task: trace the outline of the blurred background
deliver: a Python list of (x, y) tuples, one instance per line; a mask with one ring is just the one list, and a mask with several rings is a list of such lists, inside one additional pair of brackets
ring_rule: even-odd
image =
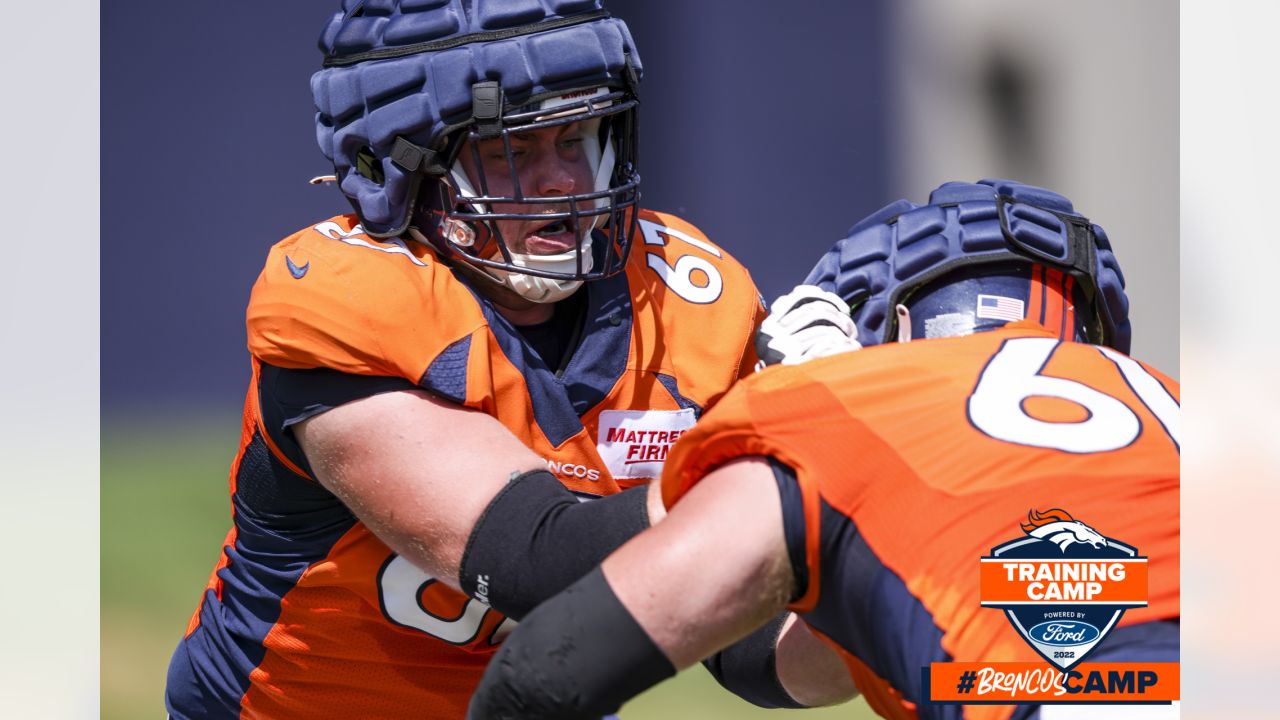
[[(682, 215), (743, 261), (770, 300), (790, 288), (855, 220), (901, 196), (921, 203), (940, 182), (1005, 176), (1060, 191), (1109, 232), (1125, 271), (1133, 305), (1134, 355), (1179, 377), (1178, 8), (1168, 2), (936, 0), (807, 0), (785, 3), (756, 0), (606, 0), (607, 8), (628, 21), (643, 60), (642, 159), (644, 205)], [(308, 186), (307, 178), (331, 172), (315, 144), (308, 78), (321, 62), (315, 39), (336, 2), (184, 3), (137, 0), (114, 7), (102, 19), (101, 627), (102, 715), (107, 718), (161, 717), (165, 668), (230, 526), (226, 481), (249, 371), (242, 319), (249, 292), (269, 246), (295, 229), (350, 209), (336, 188)], [(626, 706), (623, 719), (750, 717), (757, 711), (723, 693), (697, 668)], [(871, 716), (858, 700), (847, 707), (806, 713), (810, 718)]]

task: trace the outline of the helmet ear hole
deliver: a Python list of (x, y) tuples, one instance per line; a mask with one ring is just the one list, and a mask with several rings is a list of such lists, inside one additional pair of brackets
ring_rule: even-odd
[(370, 147), (366, 145), (360, 148), (356, 156), (356, 169), (359, 174), (380, 186), (385, 185), (385, 176), (379, 160)]

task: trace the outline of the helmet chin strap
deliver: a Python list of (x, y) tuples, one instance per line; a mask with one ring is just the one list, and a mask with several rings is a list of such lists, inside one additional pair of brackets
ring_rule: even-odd
[[(537, 303), (555, 303), (568, 297), (582, 285), (582, 280), (565, 280), (549, 278), (493, 268), (485, 268), (484, 270), (525, 299)], [(549, 255), (537, 255), (512, 253), (512, 262), (517, 266), (556, 272), (575, 272), (577, 262), (577, 252), (571, 251)], [(591, 238), (588, 234), (581, 244), (584, 254), (583, 271), (589, 271), (592, 265)]]

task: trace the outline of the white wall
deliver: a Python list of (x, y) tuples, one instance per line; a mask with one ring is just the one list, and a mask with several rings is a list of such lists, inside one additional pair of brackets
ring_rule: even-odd
[(930, 189), (945, 181), (1005, 177), (1047, 187), (1070, 197), (1079, 211), (1107, 229), (1127, 279), (1134, 333), (1133, 355), (1176, 377), (1179, 373), (1178, 5), (1160, 0), (1017, 0), (904, 0), (896, 4), (891, 86), (899, 93), (894, 100), (897, 195), (921, 203)]

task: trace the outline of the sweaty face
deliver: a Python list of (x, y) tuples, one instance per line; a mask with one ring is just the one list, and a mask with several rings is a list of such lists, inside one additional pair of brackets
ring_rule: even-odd
[[(594, 190), (591, 164), (583, 145), (580, 122), (509, 135), (516, 176), (513, 179), (502, 138), (465, 142), (459, 155), (459, 161), (476, 191), (493, 196), (514, 196), (516, 178), (524, 197), (542, 197), (589, 193)], [(495, 220), (510, 252), (533, 255), (548, 255), (562, 253), (576, 246), (576, 234), (565, 220)], [(544, 214), (569, 211), (568, 203), (542, 204), (502, 203), (489, 208), (491, 212)], [(480, 184), (481, 169), (487, 186), (487, 194)], [(497, 255), (496, 248), (488, 256)]]

